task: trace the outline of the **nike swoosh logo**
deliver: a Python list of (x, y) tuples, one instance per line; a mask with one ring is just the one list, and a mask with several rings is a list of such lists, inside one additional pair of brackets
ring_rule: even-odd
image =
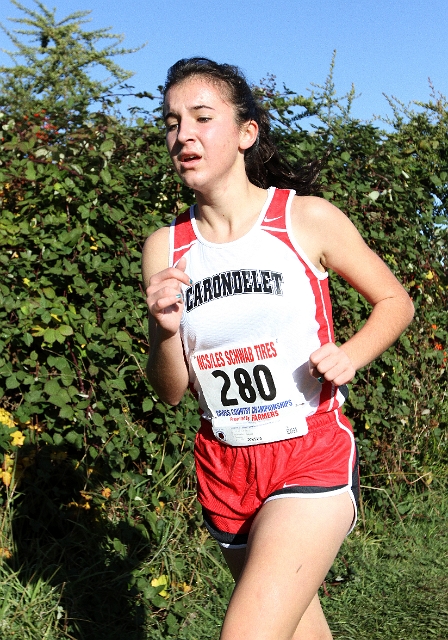
[(288, 484), (284, 483), (283, 488), (293, 487), (297, 487), (301, 485), (295, 484)]
[(264, 221), (267, 222), (271, 222), (281, 218), (283, 216), (277, 216), (279, 217), (271, 218), (265, 218)]

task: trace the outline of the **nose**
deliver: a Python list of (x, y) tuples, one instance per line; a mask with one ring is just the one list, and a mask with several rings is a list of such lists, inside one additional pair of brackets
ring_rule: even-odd
[(182, 144), (184, 144), (189, 141), (194, 140), (195, 136), (193, 123), (186, 120), (182, 120), (178, 125), (177, 132), (177, 141)]

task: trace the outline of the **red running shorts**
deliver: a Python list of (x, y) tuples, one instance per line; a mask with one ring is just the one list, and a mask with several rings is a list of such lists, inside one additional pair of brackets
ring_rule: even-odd
[(306, 435), (278, 442), (242, 447), (232, 447), (217, 440), (214, 436), (209, 421), (203, 420), (195, 442), (195, 457), (198, 482), (198, 499), (203, 508), (204, 522), (208, 530), (221, 546), (228, 548), (241, 548), (246, 546), (248, 534), (253, 520), (263, 504), (271, 500), (285, 498), (317, 498), (349, 492), (355, 508), (355, 516), (351, 530), (356, 522), (356, 512), (359, 495), (359, 478), (357, 450), (350, 421), (338, 410), (328, 413), (323, 413), (307, 418), (309, 431)]

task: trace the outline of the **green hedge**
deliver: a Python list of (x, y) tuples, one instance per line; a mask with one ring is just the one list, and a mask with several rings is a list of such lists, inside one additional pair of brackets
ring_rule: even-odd
[[(0, 247), (0, 387), (2, 407), (13, 415), (17, 425), (1, 427), (0, 444), (5, 455), (4, 471), (15, 457), (16, 476), (33, 467), (31, 452), (65, 453), (73, 463), (98, 472), (103, 482), (131, 478), (153, 485), (159, 499), (166, 475), (191, 470), (191, 451), (197, 420), (193, 399), (189, 398), (176, 410), (159, 402), (143, 376), (148, 346), (146, 308), (139, 274), (142, 244), (149, 233), (167, 223), (191, 201), (191, 196), (173, 174), (156, 114), (133, 126), (104, 113), (91, 114), (86, 122), (71, 122), (41, 111), (13, 118), (3, 113), (0, 152)], [(446, 228), (447, 160), (447, 109), (431, 104), (404, 119), (398, 115), (388, 133), (353, 120), (346, 114), (323, 117), (323, 94), (306, 103), (306, 114), (321, 114), (314, 128), (302, 129), (295, 113), (303, 98), (260, 90), (273, 115), (276, 140), (293, 162), (325, 156), (321, 176), (322, 194), (348, 214), (371, 247), (379, 253), (405, 285), (416, 305), (416, 319), (394, 347), (359, 373), (352, 385), (347, 414), (353, 420), (361, 450), (365, 482), (381, 485), (398, 477), (409, 483), (421, 476), (430, 481), (429, 469), (445, 462), (448, 407), (446, 387), (447, 320)], [(341, 341), (363, 325), (369, 311), (368, 305), (352, 288), (331, 274), (336, 335)], [(18, 428), (24, 436), (23, 443), (11, 438)]]

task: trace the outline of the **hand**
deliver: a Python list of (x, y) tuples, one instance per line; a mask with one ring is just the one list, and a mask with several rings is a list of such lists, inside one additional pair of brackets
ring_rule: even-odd
[(173, 335), (178, 331), (182, 314), (183, 300), (182, 302), (181, 284), (190, 285), (191, 281), (189, 277), (185, 272), (186, 264), (186, 259), (182, 257), (176, 267), (171, 267), (153, 275), (149, 280), (150, 284), (146, 290), (146, 299), (149, 311), (156, 321), (159, 326), (169, 333)]
[(356, 374), (356, 370), (349, 357), (342, 348), (338, 347), (333, 343), (326, 343), (321, 347), (310, 355), (309, 361), (310, 373), (313, 377), (322, 378), (333, 383), (338, 386), (345, 384), (351, 381)]

